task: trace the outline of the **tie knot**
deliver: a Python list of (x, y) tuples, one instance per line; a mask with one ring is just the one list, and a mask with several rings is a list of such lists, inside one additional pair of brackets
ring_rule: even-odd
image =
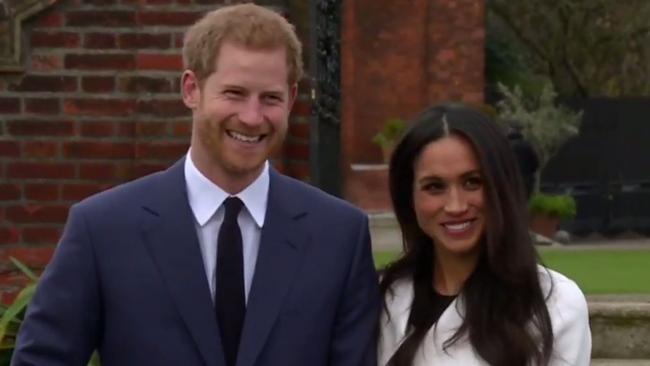
[(239, 213), (243, 204), (243, 202), (237, 197), (230, 197), (225, 200), (224, 204), (225, 208), (225, 215), (224, 222), (236, 222)]

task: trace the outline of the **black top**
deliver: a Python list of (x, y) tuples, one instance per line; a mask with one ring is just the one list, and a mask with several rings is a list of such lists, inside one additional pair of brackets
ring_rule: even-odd
[(425, 300), (418, 303), (413, 302), (408, 322), (412, 326), (420, 325), (420, 329), (427, 329), (438, 321), (438, 320), (447, 307), (451, 304), (456, 297), (456, 295), (449, 296), (440, 294), (433, 289), (431, 285), (420, 285), (414, 284), (414, 290), (417, 297)]
[(437, 322), (440, 317), (445, 310), (453, 301), (456, 297), (456, 295), (445, 295), (439, 294), (434, 288), (432, 292), (432, 297), (433, 313), (434, 323)]

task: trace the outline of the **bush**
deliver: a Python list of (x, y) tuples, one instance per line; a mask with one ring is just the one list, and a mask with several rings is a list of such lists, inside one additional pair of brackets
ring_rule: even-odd
[(529, 202), (529, 211), (534, 214), (539, 214), (558, 217), (562, 219), (569, 219), (574, 218), (577, 212), (576, 203), (573, 197), (569, 195), (552, 195), (540, 193), (536, 193), (531, 198)]
[(387, 120), (383, 126), (382, 130), (373, 137), (372, 142), (383, 148), (392, 146), (401, 137), (404, 132), (406, 128), (406, 123), (401, 119), (397, 118), (393, 118)]

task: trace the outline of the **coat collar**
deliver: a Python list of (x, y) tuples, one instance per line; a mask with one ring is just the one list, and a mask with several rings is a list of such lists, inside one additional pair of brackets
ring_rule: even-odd
[[(408, 334), (408, 322), (414, 295), (413, 282), (409, 279), (399, 279), (391, 287), (391, 292), (387, 293), (385, 301), (386, 305), (382, 312), (380, 321), (381, 337), (379, 344), (379, 364), (384, 366), (397, 350)], [(442, 345), (446, 340), (451, 338), (462, 323), (464, 315), (464, 301), (462, 295), (458, 295), (444, 311), (436, 323), (428, 333), (423, 344), (442, 349)]]
[(311, 240), (310, 236), (301, 222), (307, 215), (305, 201), (298, 196), (296, 188), (297, 183), (271, 169), (268, 205), (267, 209), (266, 222), (262, 230), (258, 258), (249, 298), (240, 348), (238, 355), (237, 366), (253, 366), (269, 335), (273, 325), (277, 318), (284, 300), (291, 286), (304, 253)]
[(174, 303), (207, 365), (214, 366), (225, 364), (213, 305), (201, 255), (193, 217), (188, 200), (183, 169), (184, 158), (165, 171), (159, 174), (158, 179), (146, 198), (144, 205), (143, 231), (147, 248), (157, 267)]

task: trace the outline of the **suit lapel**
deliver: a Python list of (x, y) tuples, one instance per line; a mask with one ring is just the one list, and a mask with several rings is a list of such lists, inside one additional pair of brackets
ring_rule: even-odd
[(306, 213), (298, 207), (295, 195), (291, 196), (289, 184), (284, 177), (272, 170), (271, 175), (266, 221), (263, 227), (255, 272), (249, 298), (237, 363), (238, 366), (252, 366), (263, 347), (278, 316), (284, 299), (290, 288), (304, 252), (304, 247), (309, 241), (309, 237), (298, 222)]
[(161, 175), (159, 190), (155, 191), (145, 208), (145, 218), (143, 227), (146, 245), (179, 312), (207, 365), (212, 366), (224, 363), (213, 304), (210, 294), (193, 219), (187, 197), (184, 176), (184, 159), (182, 159)]

